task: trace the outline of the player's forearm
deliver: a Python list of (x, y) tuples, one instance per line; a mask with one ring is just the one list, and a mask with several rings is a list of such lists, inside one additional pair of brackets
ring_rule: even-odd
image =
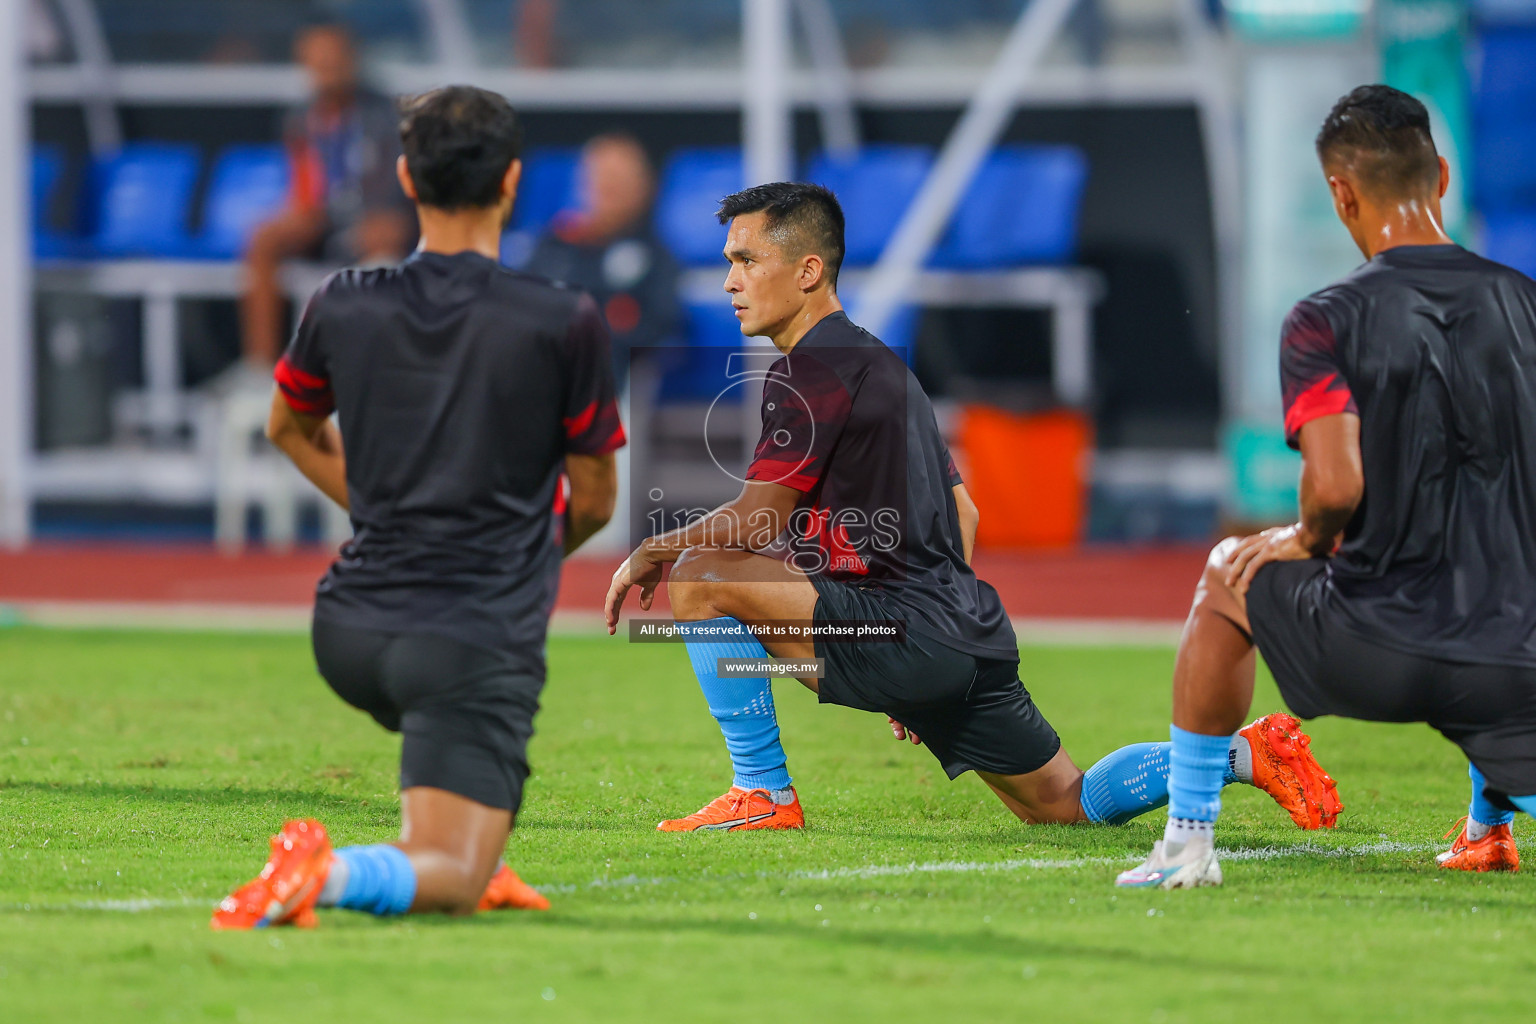
[(952, 489), (955, 498), (961, 538), (963, 557), (967, 565), (971, 564), (979, 521), (979, 510), (974, 503), (963, 484), (957, 484)]
[(1331, 553), (1338, 537), (1347, 526), (1360, 502), (1363, 488), (1361, 482), (1347, 474), (1341, 474), (1336, 478), (1322, 476), (1304, 467), (1300, 485), (1300, 533), (1297, 539), (1317, 557), (1325, 557)]
[(609, 523), (615, 511), (618, 490), (616, 457), (611, 453), (593, 456), (572, 453), (566, 456), (565, 472), (569, 485), (569, 496), (565, 515), (564, 552), (568, 556)]
[[(743, 495), (701, 518), (676, 529), (650, 538), (641, 545), (655, 562), (673, 562), (690, 548), (725, 549), (760, 551), (768, 547), (785, 529), (794, 510), (796, 493), (786, 488), (749, 484)], [(764, 490), (781, 492), (764, 494)]]
[(588, 540), (602, 529), (608, 523), (608, 517), (584, 516), (572, 515), (567, 517), (565, 528), (563, 551), (564, 555), (568, 556), (577, 550)]
[(1324, 557), (1331, 553), (1339, 535), (1347, 526), (1363, 498), (1364, 478), (1359, 445), (1359, 416), (1349, 413), (1318, 417), (1301, 426), (1299, 441), (1303, 459), (1299, 485), (1300, 511), (1300, 532), (1297, 539), (1315, 556)]
[[(656, 562), (674, 562), (689, 548), (701, 547), (715, 549), (748, 549), (742, 515), (732, 502), (699, 519), (671, 531), (651, 537), (642, 543), (642, 547)], [(759, 547), (767, 545), (765, 540)]]
[(1325, 557), (1331, 553), (1338, 537), (1349, 523), (1359, 503), (1361, 493), (1347, 481), (1339, 483), (1317, 481), (1312, 474), (1303, 471), (1300, 489), (1300, 532), (1298, 539), (1315, 557)]
[(1310, 506), (1303, 502), (1301, 510), (1300, 531), (1297, 539), (1316, 557), (1326, 557), (1332, 552), (1338, 537), (1343, 532), (1354, 512), (1354, 507), (1330, 506), (1315, 504)]
[(574, 480), (570, 504), (567, 510), (564, 534), (564, 555), (570, 555), (608, 524), (614, 513), (616, 496), (612, 489), (596, 494), (584, 494), (574, 488)]
[(339, 447), (334, 451), (322, 450), (316, 442), (302, 437), (291, 435), (274, 439), (274, 443), (284, 452), (304, 476), (324, 494), (344, 510), (349, 510), (349, 498), (347, 489), (345, 459)]

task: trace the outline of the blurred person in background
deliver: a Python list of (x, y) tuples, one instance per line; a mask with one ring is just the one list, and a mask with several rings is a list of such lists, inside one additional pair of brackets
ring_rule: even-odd
[(339, 263), (391, 262), (404, 256), (415, 239), (410, 207), (395, 178), (395, 161), (399, 153), (396, 112), (391, 101), (361, 85), (351, 36), (343, 26), (328, 24), (306, 28), (295, 40), (294, 53), (309, 79), (312, 97), (307, 105), (289, 115), (283, 132), (291, 161), (291, 189), (288, 205), (254, 232), (245, 255), (247, 279), (241, 306), (243, 362), (247, 372), (256, 371), (265, 387), (284, 340), (284, 295), (278, 276), (283, 261), (304, 256)]
[(631, 348), (666, 344), (678, 336), (681, 314), (678, 296), (679, 267), (652, 229), (650, 215), (656, 176), (642, 145), (630, 135), (607, 134), (594, 137), (584, 147), (579, 171), (582, 209), (561, 215), (537, 245), (528, 263), (528, 270), (591, 292), (598, 302), (612, 334), (616, 378), (624, 385)]

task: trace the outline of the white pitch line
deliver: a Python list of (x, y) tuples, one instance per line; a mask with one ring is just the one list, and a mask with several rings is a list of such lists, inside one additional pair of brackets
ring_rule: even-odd
[[(1019, 859), (991, 862), (948, 861), (897, 865), (875, 865), (793, 872), (786, 875), (761, 874), (762, 878), (786, 877), (807, 880), (828, 880), (907, 876), (922, 874), (950, 874), (984, 872), (1015, 872), (1023, 870), (1057, 870), (1136, 863), (1136, 856), (1120, 857), (1089, 857), (1046, 859)], [(1218, 859), (1229, 861), (1265, 861), (1302, 856), (1336, 858), (1403, 853), (1425, 852), (1442, 848), (1437, 844), (1412, 844), (1392, 842), (1378, 842), (1347, 847), (1332, 847), (1312, 843), (1237, 849), (1218, 848)]]
[[(998, 861), (952, 861), (856, 866), (779, 873), (759, 872), (755, 876), (710, 874), (691, 878), (626, 876), (619, 878), (596, 878), (582, 885), (556, 882), (533, 887), (544, 895), (570, 895), (582, 889), (616, 889), (743, 879), (813, 881), (902, 877), (934, 874), (1013, 873), (1026, 870), (1066, 870), (1136, 863), (1136, 856), (1114, 857), (1033, 858)], [(1345, 858), (1397, 854), (1424, 853), (1441, 849), (1441, 844), (1381, 841), (1350, 846), (1333, 847), (1314, 843), (1234, 849), (1218, 848), (1218, 857), (1226, 862), (1270, 861), (1294, 857)], [(138, 913), (143, 911), (217, 905), (217, 897), (202, 898), (106, 900), (54, 904), (38, 903), (13, 903), (0, 906), (5, 912), (76, 910)]]
[(203, 898), (159, 899), (150, 898), (117, 900), (94, 900), (63, 903), (47, 903), (35, 902), (0, 904), (0, 911), (9, 912), (44, 911), (70, 911), (81, 910), (137, 913), (154, 910), (206, 906), (210, 908), (216, 906), (221, 897)]

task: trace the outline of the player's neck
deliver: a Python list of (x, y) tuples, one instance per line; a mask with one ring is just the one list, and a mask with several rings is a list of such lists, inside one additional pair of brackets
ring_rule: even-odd
[(417, 209), (420, 228), (418, 251), (451, 255), (464, 252), (474, 252), (493, 260), (499, 260), (502, 229), (504, 218), (498, 208), (449, 211), (427, 206), (418, 205)]
[(809, 331), (824, 318), (843, 309), (837, 295), (828, 288), (812, 294), (804, 306), (777, 331), (768, 337), (781, 352), (789, 353)]
[(1363, 229), (1357, 243), (1368, 259), (1389, 249), (1406, 246), (1454, 244), (1444, 230), (1438, 203), (1426, 203), (1419, 201), (1405, 201), (1379, 211)]

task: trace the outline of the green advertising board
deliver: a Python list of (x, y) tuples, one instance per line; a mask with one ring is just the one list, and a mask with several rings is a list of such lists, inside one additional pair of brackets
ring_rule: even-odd
[(1347, 37), (1359, 31), (1370, 6), (1369, 0), (1222, 0), (1235, 31), (1248, 40), (1266, 42), (1298, 41)]
[(1468, 82), (1465, 61), (1465, 35), (1468, 13), (1465, 0), (1378, 0), (1376, 23), (1385, 83), (1411, 94), (1424, 102), (1430, 113), (1435, 144), (1451, 167), (1451, 186), (1442, 204), (1447, 232), (1463, 245), (1469, 241), (1466, 187), (1470, 142)]

